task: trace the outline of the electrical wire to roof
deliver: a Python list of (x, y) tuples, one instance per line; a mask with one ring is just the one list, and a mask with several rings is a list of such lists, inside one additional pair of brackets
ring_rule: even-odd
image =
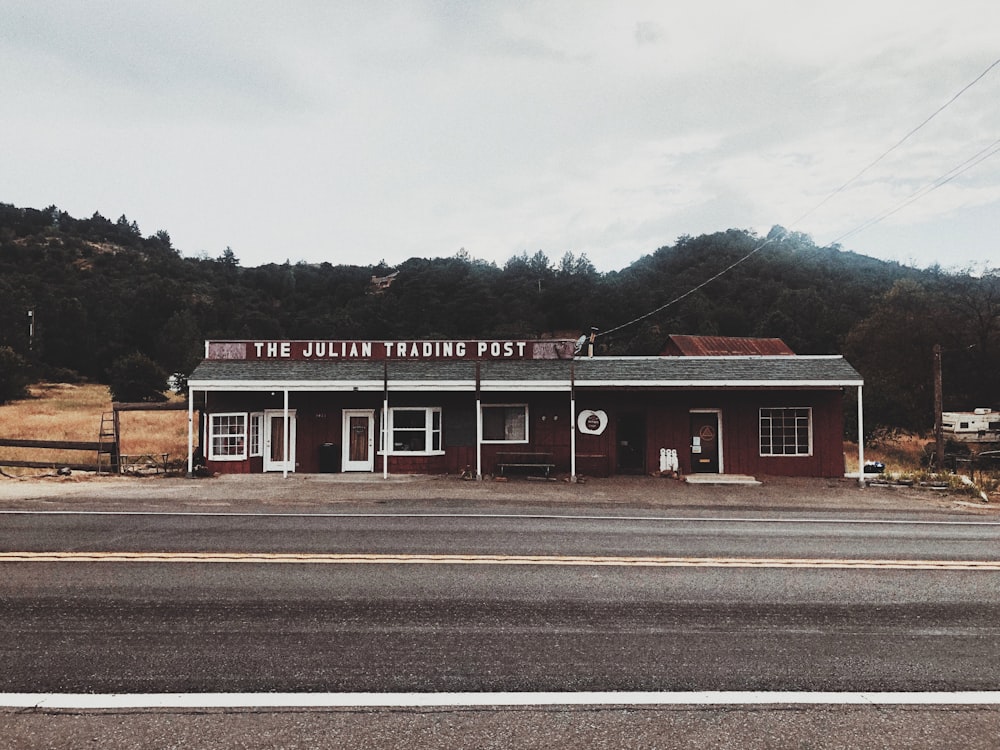
[(782, 231), (779, 236), (769, 237), (758, 245), (752, 250), (713, 276), (684, 293), (659, 307), (634, 319), (609, 330), (600, 332), (595, 336), (602, 336), (610, 334), (639, 322), (658, 313), (689, 296), (730, 271), (734, 268), (747, 260), (769, 244), (779, 239), (783, 239), (788, 233)]
[(967, 91), (978, 83), (1000, 64), (1000, 57), (991, 63), (987, 68), (919, 124), (908, 132), (897, 142), (881, 154), (856, 174), (829, 194), (815, 206), (807, 211), (794, 222), (791, 226), (797, 226), (805, 219), (824, 205), (835, 196), (839, 194), (887, 157), (956, 101)]
[[(1000, 58), (998, 58), (930, 115), (856, 174), (829, 194), (821, 201), (798, 218), (792, 226), (798, 225), (805, 219), (847, 188), (902, 145), (1000, 65)], [(931, 192), (951, 181), (978, 164), (1000, 152), (1000, 138), (979, 152), (940, 177), (916, 191), (901, 203), (845, 233), (829, 244), (835, 244), (845, 238), (858, 233), (890, 216)], [(597, 333), (595, 337), (609, 335), (642, 321), (674, 305), (732, 270), (756, 254), (770, 243), (787, 237), (788, 232), (784, 230), (777, 234), (773, 234), (746, 254), (710, 278), (655, 309), (611, 329)]]

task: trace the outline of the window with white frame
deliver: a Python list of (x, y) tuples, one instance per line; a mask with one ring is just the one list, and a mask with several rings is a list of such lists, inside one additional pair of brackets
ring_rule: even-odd
[(812, 431), (811, 408), (807, 407), (760, 408), (760, 456), (803, 456), (812, 454)]
[(440, 407), (397, 407), (389, 409), (389, 429), (391, 453), (440, 453), (442, 449), (442, 416)]
[(528, 443), (528, 407), (525, 403), (514, 405), (482, 405), (482, 439), (484, 443)]
[(263, 413), (250, 413), (249, 432), (249, 457), (258, 457), (263, 455), (262, 442), (263, 418)]
[(228, 461), (242, 460), (247, 457), (247, 413), (221, 413), (209, 415), (209, 460)]

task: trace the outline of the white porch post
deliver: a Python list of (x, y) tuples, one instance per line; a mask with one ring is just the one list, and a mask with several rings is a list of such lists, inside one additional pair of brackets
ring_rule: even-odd
[(576, 418), (575, 395), (575, 363), (570, 363), (570, 415), (569, 426), (571, 434), (570, 440), (571, 463), (570, 468), (570, 481), (574, 483), (577, 481), (576, 460)]
[(577, 482), (576, 459), (576, 435), (575, 414), (576, 410), (575, 403), (575, 396), (571, 391), (570, 406), (570, 416), (569, 425), (571, 433), (570, 447), (571, 455), (571, 473), (570, 482)]
[(483, 476), (482, 469), (482, 437), (483, 431), (481, 401), (481, 370), (480, 363), (477, 361), (475, 365), (476, 421), (476, 479), (481, 481)]
[(189, 386), (188, 399), (188, 451), (187, 462), (188, 466), (187, 473), (187, 477), (193, 477), (193, 462), (193, 395), (194, 391)]
[(477, 393), (476, 404), (476, 478), (481, 480), (483, 475), (482, 472), (482, 431), (483, 427), (482, 422), (481, 399)]
[(389, 398), (388, 375), (388, 363), (386, 360), (383, 364), (383, 405), (379, 429), (380, 437), (382, 448), (383, 479), (388, 479), (388, 457), (390, 448), (389, 431), (388, 423), (389, 419)]
[(289, 411), (289, 392), (287, 388), (283, 390), (283, 424), (284, 430), (283, 447), (284, 451), (283, 462), (283, 478), (287, 478), (288, 474), (288, 465), (290, 457), (290, 448), (289, 444), (290, 436)]
[(389, 440), (388, 428), (389, 410), (388, 392), (386, 392), (384, 397), (380, 428), (382, 448), (383, 478), (387, 479), (389, 475), (388, 468)]
[(862, 392), (863, 386), (859, 385), (857, 391), (857, 410), (858, 432), (858, 455), (859, 477), (859, 484), (862, 489), (865, 485), (864, 466), (864, 434), (863, 411), (863, 396)]

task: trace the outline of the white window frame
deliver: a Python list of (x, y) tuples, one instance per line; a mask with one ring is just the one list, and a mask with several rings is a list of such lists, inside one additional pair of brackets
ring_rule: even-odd
[(249, 457), (259, 457), (263, 456), (263, 430), (264, 416), (263, 411), (249, 414), (248, 435), (247, 445)]
[[(761, 407), (759, 411), (759, 445), (761, 457), (807, 457), (813, 455), (813, 416), (812, 407), (795, 406)], [(794, 440), (794, 444), (784, 440), (780, 447), (782, 452), (775, 452), (774, 430), (770, 429), (769, 439), (770, 447), (770, 452), (765, 452), (765, 419), (767, 419), (769, 427), (773, 427), (774, 412), (780, 412), (784, 413), (793, 412), (790, 416), (783, 417), (782, 422), (792, 421), (791, 429)], [(803, 418), (806, 422), (807, 434), (806, 445), (801, 445), (798, 440), (799, 422)], [(805, 414), (794, 414), (794, 412), (802, 412)], [(786, 450), (791, 447), (791, 451)]]
[[(496, 404), (481, 404), (481, 421), (482, 429), (484, 433), (481, 437), (481, 443), (486, 444), (504, 444), (508, 445), (515, 444), (526, 444), (530, 442), (530, 431), (529, 408), (528, 404), (524, 403)], [(487, 439), (485, 436), (486, 418), (485, 412), (490, 409), (497, 409), (495, 408), (510, 409), (521, 409), (523, 413), (524, 434), (523, 439)]]
[[(389, 455), (425, 456), (430, 455), (444, 455), (443, 430), (443, 415), (441, 407), (398, 406), (389, 408), (387, 436), (390, 446)], [(409, 450), (396, 447), (395, 435), (397, 430), (408, 432), (423, 432), (425, 450)], [(423, 428), (413, 427), (396, 427), (395, 422), (396, 415), (401, 412), (421, 412), (424, 416)], [(437, 425), (435, 429), (435, 414)], [(434, 449), (435, 441), (438, 447)]]
[[(246, 460), (248, 443), (248, 416), (246, 412), (210, 413), (208, 420), (209, 434), (208, 439), (209, 451), (208, 460), (217, 461), (237, 461)], [(236, 441), (240, 449), (238, 452), (216, 453), (216, 440), (228, 439)], [(241, 431), (222, 431), (219, 423), (223, 420), (242, 420)]]

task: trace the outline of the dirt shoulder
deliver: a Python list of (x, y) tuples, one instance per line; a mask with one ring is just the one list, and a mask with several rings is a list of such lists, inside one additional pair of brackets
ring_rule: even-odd
[(332, 510), (344, 504), (407, 507), (448, 507), (507, 506), (519, 510), (579, 506), (614, 509), (730, 510), (820, 512), (867, 512), (951, 513), (1000, 516), (999, 505), (980, 503), (976, 497), (962, 493), (906, 487), (878, 486), (860, 487), (855, 479), (764, 478), (757, 485), (693, 485), (673, 480), (648, 477), (618, 477), (575, 483), (520, 478), (507, 481), (465, 481), (455, 477), (322, 475), (234, 475), (195, 479), (172, 477), (100, 477), (78, 473), (66, 478), (28, 479), (0, 479), (0, 510), (191, 510), (292, 512)]

